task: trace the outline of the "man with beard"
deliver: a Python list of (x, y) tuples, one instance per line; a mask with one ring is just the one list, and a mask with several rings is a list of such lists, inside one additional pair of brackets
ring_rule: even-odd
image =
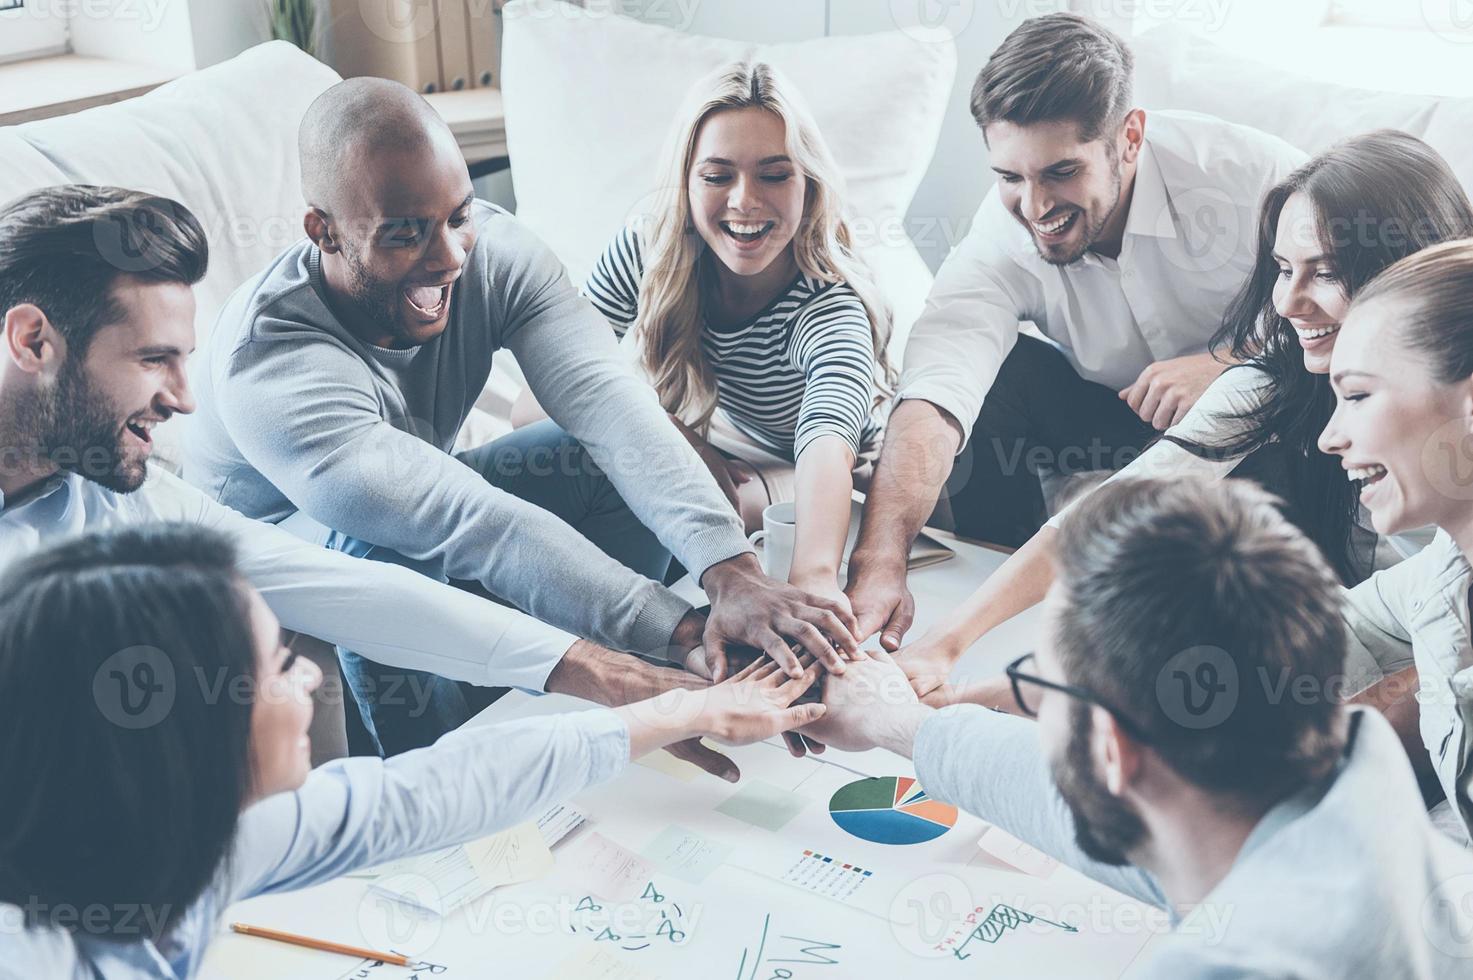
[(1270, 495), (1249, 482), (1130, 480), (1107, 485), (1071, 511), (1060, 533), (1058, 577), (1047, 601), (1040, 647), (1007, 668), (1017, 709), (1037, 722), (966, 703), (937, 710), (918, 702), (902, 670), (882, 651), (825, 680), (827, 712), (812, 733), (834, 747), (863, 750), (877, 745), (914, 758), (918, 781), (932, 797), (956, 804), (1105, 884), (1168, 911), (1176, 930), (1133, 966), (1131, 977), (1464, 977), (1473, 933), (1473, 857), (1431, 827), (1398, 736), (1379, 712), (1340, 704), (1346, 644), (1337, 580), (1312, 543), (1280, 515)]
[[(475, 198), (463, 157), (449, 128), (422, 98), (397, 82), (357, 77), (332, 87), (311, 105), (300, 127), (306, 239), (292, 246), (231, 297), (203, 354), (200, 413), (192, 428), (184, 475), (212, 496), (254, 518), (276, 522), (301, 514), (328, 530), (327, 546), (358, 556), (403, 564), (435, 579), (471, 582), (543, 620), (618, 649), (676, 660), (701, 646), (697, 666), (713, 678), (723, 675), (728, 644), (760, 648), (797, 676), (794, 640), (831, 668), (843, 670), (835, 646), (857, 650), (848, 608), (763, 576), (737, 518), (709, 472), (620, 354), (603, 317), (572, 288), (556, 256), (509, 213)], [(340, 646), (340, 663), (379, 751), (389, 754), (429, 743), (473, 711), (456, 685), (424, 675), (410, 679), (432, 691), (432, 710), (414, 715), (379, 694), (403, 683), (403, 674)], [(460, 453), (454, 444), (502, 348), (513, 353), (550, 420)], [(672, 551), (712, 600), (709, 621), (662, 584)]]
[[(997, 181), (980, 207), (966, 236), (945, 260), (907, 344), (903, 371), (853, 556), (847, 589), (863, 638), (881, 629), (884, 648), (896, 651), (911, 622), (912, 604), (904, 582), (909, 544), (943, 498), (961, 535), (1017, 548), (1036, 533), (1047, 516), (1039, 475), (1117, 469), (1184, 414), (1225, 367), (1206, 347), (1252, 266), (1257, 206), (1264, 190), (1304, 160), (1304, 154), (1272, 136), (1202, 115), (1133, 109), (1131, 52), (1117, 36), (1084, 16), (1059, 14), (1027, 20), (1004, 40), (979, 74), (970, 99)], [(1029, 320), (1046, 339), (1018, 333)]]
[[(190, 211), (175, 201), (117, 188), (74, 185), (37, 190), (0, 210), (0, 566), (86, 531), (157, 521), (180, 521), (225, 533), (239, 553), (241, 570), (286, 627), (357, 649), (385, 661), (482, 685), (500, 684), (567, 693), (614, 706), (677, 687), (702, 687), (704, 682), (687, 672), (655, 667), (567, 634), (523, 614), (398, 567), (347, 557), (307, 543), (279, 528), (246, 519), (157, 467), (149, 468), (154, 426), (196, 408), (186, 374), (186, 359), (195, 346), (193, 285), (205, 275), (209, 254), (204, 232)], [(730, 780), (739, 774), (730, 760), (698, 743), (684, 743), (674, 753)], [(423, 693), (407, 687), (397, 694), (412, 706)]]

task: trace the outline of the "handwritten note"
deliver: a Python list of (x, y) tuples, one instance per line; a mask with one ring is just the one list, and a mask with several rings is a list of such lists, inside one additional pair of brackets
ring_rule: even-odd
[(583, 846), (577, 855), (578, 864), (588, 876), (587, 887), (594, 895), (615, 901), (626, 901), (638, 896), (646, 882), (651, 878), (652, 864), (599, 833), (593, 832), (588, 834)]
[(545, 874), (553, 865), (552, 854), (535, 824), (527, 822), (505, 831), (464, 845), (466, 856), (482, 881), (491, 887), (531, 880)]
[(760, 980), (774, 978), (781, 980), (793, 980), (806, 977), (813, 973), (823, 976), (834, 976), (821, 968), (838, 965), (841, 945), (784, 934), (774, 927), (771, 913), (763, 915), (761, 931), (756, 942), (743, 948), (736, 975), (739, 980)]
[(644, 849), (643, 853), (671, 875), (693, 884), (699, 884), (713, 871), (727, 860), (731, 852), (730, 847), (710, 840), (683, 827), (670, 825)]
[(443, 916), (500, 886), (531, 880), (544, 874), (554, 866), (550, 847), (585, 820), (582, 813), (562, 804), (546, 812), (535, 822), (528, 822), (478, 840), (391, 863), (380, 868), (372, 890), (402, 904)]

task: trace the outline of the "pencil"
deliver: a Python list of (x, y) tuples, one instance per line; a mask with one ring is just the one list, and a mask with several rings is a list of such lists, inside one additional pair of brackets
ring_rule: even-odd
[(232, 922), (231, 928), (234, 932), (244, 935), (257, 937), (324, 951), (359, 957), (364, 959), (375, 960), (394, 965), (406, 967), (410, 965), (408, 958), (399, 954), (379, 952), (370, 949), (321, 940), (267, 928)]

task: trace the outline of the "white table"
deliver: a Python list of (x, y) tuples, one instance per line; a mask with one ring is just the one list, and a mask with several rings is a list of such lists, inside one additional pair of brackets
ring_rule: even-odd
[[(899, 973), (935, 976), (1118, 976), (1149, 936), (1142, 915), (1159, 931), (1161, 918), (1063, 867), (1045, 879), (1005, 870), (976, 847), (986, 825), (965, 813), (939, 840), (902, 847), (857, 840), (834, 826), (825, 803), (835, 789), (864, 776), (914, 776), (910, 762), (880, 750), (795, 760), (776, 741), (728, 751), (744, 772), (736, 787), (680, 763), (634, 764), (616, 780), (574, 799), (590, 821), (554, 850), (558, 866), (544, 879), (500, 888), (444, 918), (416, 918), (371, 891), (362, 879), (345, 878), (293, 894), (256, 899), (234, 907), (226, 918), (419, 957), (455, 977), (641, 980), (715, 975), (750, 980), (842, 980)], [(724, 863), (698, 882), (682, 881), (679, 863), (658, 862), (644, 897), (621, 905), (581, 894), (594, 832), (638, 854), (678, 836), (697, 847), (730, 848)], [(429, 975), (223, 934), (206, 960), (206, 976), (391, 977)], [(911, 574), (917, 604), (915, 636), (960, 601), (1003, 561), (1004, 555), (939, 534), (958, 556)], [(1036, 614), (1029, 611), (999, 628), (965, 654), (954, 677), (992, 674), (1032, 644)], [(810, 874), (823, 852), (873, 873), (846, 903), (818, 896), (779, 879)], [(470, 722), (477, 725), (587, 707), (587, 703), (556, 694), (536, 698), (514, 691)], [(799, 810), (778, 830), (767, 830), (717, 810), (742, 792), (791, 801)], [(994, 939), (980, 939), (979, 921), (991, 917)], [(1040, 917), (1006, 923), (1009, 907)], [(570, 965), (578, 956), (596, 958), (596, 964)]]

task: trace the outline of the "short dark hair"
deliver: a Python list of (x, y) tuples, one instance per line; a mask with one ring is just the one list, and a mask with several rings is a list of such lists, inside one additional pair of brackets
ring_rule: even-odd
[(175, 283), (192, 286), (204, 277), (208, 268), (208, 242), (203, 228), (186, 206), (167, 198), (115, 187), (84, 185), (61, 185), (38, 190), (13, 201), (0, 210), (0, 314), (26, 302), (41, 308), (76, 353), (84, 353), (98, 329), (123, 317), (112, 291), (118, 278), (129, 277), (151, 283)]
[(249, 749), (251, 699), (232, 695), (257, 677), (248, 601), (227, 539), (196, 527), (157, 525), (81, 537), (23, 558), (0, 575), (0, 785), (5, 788), (5, 827), (0, 833), (0, 902), (20, 906), (30, 924), (52, 924), (112, 939), (156, 938), (186, 912), (220, 869), (250, 790)]
[[(1107, 484), (1077, 505), (1060, 530), (1057, 576), (1063, 599), (1053, 641), (1068, 681), (1089, 690), (1143, 732), (1151, 748), (1183, 778), (1210, 791), (1251, 803), (1274, 801), (1330, 770), (1344, 742), (1339, 702), (1330, 694), (1342, 677), (1346, 639), (1336, 578), (1314, 545), (1279, 512), (1276, 499), (1254, 484), (1238, 480), (1130, 479)], [(1179, 682), (1202, 683), (1204, 663), (1214, 672), (1207, 679), (1226, 699), (1198, 719), (1188, 715)]]
[(1068, 120), (1077, 122), (1082, 140), (1091, 142), (1122, 121), (1130, 108), (1133, 58), (1129, 48), (1116, 34), (1094, 21), (1077, 14), (1059, 13), (1026, 20), (1006, 37), (979, 73), (971, 93), (971, 112), (980, 128), (1000, 120), (1021, 125)]

